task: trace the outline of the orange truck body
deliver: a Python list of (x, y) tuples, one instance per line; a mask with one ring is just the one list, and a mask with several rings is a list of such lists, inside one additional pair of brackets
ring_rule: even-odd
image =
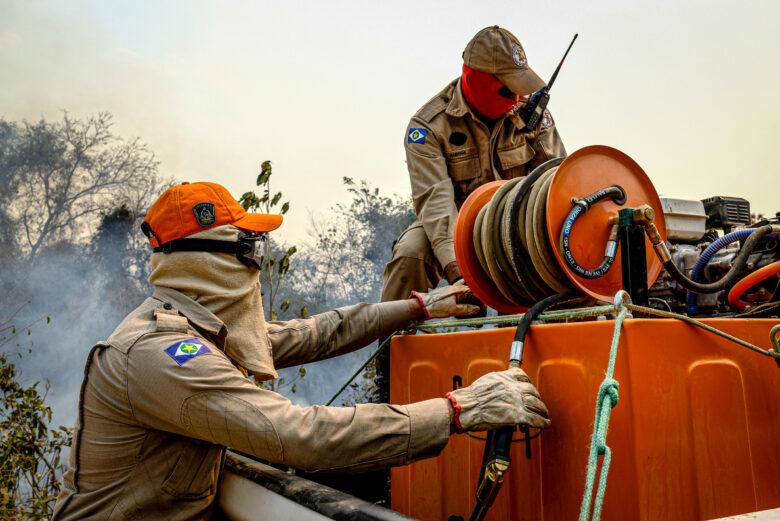
[[(634, 319), (624, 321), (614, 375), (619, 384), (619, 402), (612, 412), (607, 443), (612, 450), (602, 520), (701, 520), (780, 507), (780, 368), (773, 360), (701, 329), (673, 319)], [(525, 442), (513, 443), (511, 468), (486, 520), (557, 520), (578, 518), (581, 502), (598, 389), (607, 368), (614, 319), (573, 323), (534, 325), (527, 334), (524, 367), (549, 409), (552, 426), (530, 442), (531, 458), (527, 460)], [(391, 402), (402, 404), (445, 395), (458, 379), (465, 386), (487, 372), (506, 369), (514, 327), (441, 334), (419, 334), (394, 337), (391, 347)], [(439, 457), (391, 470), (392, 508), (417, 519), (442, 521), (453, 515), (469, 519), (485, 442), (456, 434)], [(768, 332), (778, 319), (706, 319), (707, 324), (766, 349), (770, 347)]]

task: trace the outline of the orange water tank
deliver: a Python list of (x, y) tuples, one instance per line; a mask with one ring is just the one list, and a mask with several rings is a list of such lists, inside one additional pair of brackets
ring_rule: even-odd
[[(780, 507), (780, 369), (771, 359), (683, 322), (665, 319), (625, 319), (614, 376), (619, 382), (619, 403), (612, 412), (607, 444), (613, 449), (602, 520), (700, 520)], [(524, 367), (549, 408), (552, 427), (530, 442), (530, 460), (524, 443), (513, 443), (511, 469), (487, 520), (570, 520), (578, 517), (583, 490), (597, 392), (607, 367), (614, 320), (577, 323), (534, 325), (527, 336)], [(442, 396), (459, 380), (466, 386), (484, 373), (506, 368), (514, 327), (445, 334), (422, 334), (394, 337), (391, 348), (391, 402), (404, 403)], [(453, 515), (468, 519), (472, 507), (484, 442), (456, 434), (439, 457), (392, 470), (392, 508), (418, 519), (442, 521)], [(770, 347), (768, 333), (778, 320), (710, 319), (706, 323), (764, 348)]]

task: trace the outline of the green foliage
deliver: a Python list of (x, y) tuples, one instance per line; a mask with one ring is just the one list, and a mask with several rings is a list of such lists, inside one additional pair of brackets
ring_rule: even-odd
[(306, 370), (304, 366), (300, 366), (297, 372), (290, 378), (281, 377), (275, 380), (255, 381), (255, 383), (258, 387), (276, 392), (284, 395), (297, 392), (297, 385), (306, 375)]
[[(87, 319), (94, 330), (100, 324), (114, 322), (111, 312), (121, 316), (148, 292), (145, 272), (149, 254), (148, 245), (138, 230), (138, 221), (153, 200), (170, 184), (160, 180), (156, 157), (137, 139), (123, 139), (113, 134), (111, 116), (105, 113), (75, 119), (66, 114), (57, 120), (7, 122), (0, 119), (0, 252), (2, 266), (0, 314), (0, 519), (48, 519), (60, 485), (62, 448), (70, 443), (71, 431), (64, 427), (49, 429), (53, 411), (45, 403), (49, 387), (38, 371), (58, 372), (64, 375), (79, 375), (83, 362), (80, 357), (60, 357), (63, 350), (74, 352), (83, 340), (77, 321)], [(37, 335), (36, 326), (50, 323), (49, 312), (69, 328), (65, 339), (60, 335)], [(86, 303), (100, 301), (100, 313), (90, 317)], [(23, 370), (42, 382), (30, 384), (22, 378)], [(22, 357), (23, 350), (35, 355)]]
[[(278, 294), (291, 268), (291, 258), (298, 251), (294, 245), (284, 250), (274, 238), (269, 238), (265, 244), (264, 262), (261, 271), (260, 278), (263, 295), (265, 312), (269, 320), (278, 320), (280, 312), (288, 312), (291, 304), (289, 299), (284, 299), (278, 307), (276, 306)], [(247, 212), (258, 212), (268, 214), (285, 214), (289, 209), (289, 202), (280, 203), (283, 196), (280, 191), (271, 196), (271, 181), (273, 173), (271, 161), (262, 162), (260, 172), (257, 177), (256, 184), (260, 191), (259, 197), (254, 191), (249, 191), (243, 194), (238, 202)]]
[[(60, 461), (62, 448), (71, 444), (72, 430), (62, 426), (57, 429), (49, 429), (53, 410), (44, 404), (49, 385), (42, 396), (38, 389), (39, 381), (26, 388), (20, 383), (15, 364), (9, 362), (7, 353), (0, 353), (0, 519), (20, 519), (39, 520), (48, 519), (52, 513), (52, 507), (60, 489), (60, 478), (64, 469)], [(32, 324), (19, 328), (9, 325), (9, 318), (0, 323), (0, 331), (11, 331), (11, 336), (0, 336), (0, 347), (15, 339), (18, 330), (30, 332)]]
[[(287, 277), (291, 269), (291, 258), (297, 251), (297, 246), (291, 246), (285, 249), (270, 237), (265, 243), (264, 261), (261, 269), (260, 276), (261, 287), (263, 291), (263, 306), (268, 319), (272, 321), (278, 320), (280, 313), (287, 314), (291, 307), (291, 298), (284, 298), (278, 306), (280, 289), (284, 286)], [(267, 160), (262, 162), (260, 172), (257, 177), (256, 184), (260, 191), (260, 197), (253, 191), (245, 192), (238, 201), (247, 212), (258, 212), (268, 214), (285, 214), (290, 208), (289, 202), (280, 203), (283, 196), (281, 192), (277, 192), (271, 197), (271, 180), (273, 173), (271, 162)], [(299, 371), (292, 380), (281, 378), (274, 380), (255, 382), (259, 387), (275, 391), (281, 394), (297, 393), (297, 384), (306, 374), (305, 368), (301, 366)], [(300, 316), (305, 319), (307, 307), (303, 306), (300, 311)]]
[[(358, 181), (344, 176), (343, 182), (352, 199), (348, 205), (336, 205), (327, 216), (312, 223), (313, 244), (309, 245), (296, 258), (291, 278), (297, 300), (306, 303), (311, 311), (316, 313), (359, 302), (375, 302), (379, 300), (385, 263), (390, 260), (393, 241), (416, 219), (410, 197), (389, 197), (382, 195), (377, 187), (373, 187), (365, 180)], [(366, 368), (360, 380), (352, 384), (343, 399), (345, 405), (367, 402), (374, 393), (376, 372), (375, 360)], [(336, 379), (343, 378), (336, 374)]]

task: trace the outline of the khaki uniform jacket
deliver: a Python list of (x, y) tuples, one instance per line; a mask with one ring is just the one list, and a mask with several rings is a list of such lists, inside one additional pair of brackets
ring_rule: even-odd
[(430, 241), (434, 254), (443, 268), (455, 260), (453, 234), (458, 210), (469, 194), (481, 185), (491, 181), (525, 176), (547, 160), (567, 155), (551, 116), (547, 110), (533, 132), (523, 132), (525, 124), (518, 114), (524, 105), (520, 104), (496, 121), (491, 129), (475, 115), (463, 96), (458, 78), (429, 101), (413, 116), (407, 129), (405, 148), (415, 210)]
[[(81, 389), (78, 417), (64, 486), (54, 510), (53, 520), (98, 519), (102, 520), (209, 519), (226, 447), (309, 471), (338, 469), (357, 470), (407, 464), (415, 460), (437, 455), (448, 442), (450, 418), (446, 399), (435, 399), (404, 406), (366, 404), (353, 407), (298, 407), (277, 393), (257, 387), (221, 350), (227, 330), (216, 316), (178, 291), (158, 287), (154, 294), (124, 320), (106, 342), (98, 343), (90, 352)], [(269, 324), (268, 331), (277, 368), (304, 363), (350, 351), (408, 324), (411, 319), (406, 301), (377, 304), (358, 304), (305, 319)]]

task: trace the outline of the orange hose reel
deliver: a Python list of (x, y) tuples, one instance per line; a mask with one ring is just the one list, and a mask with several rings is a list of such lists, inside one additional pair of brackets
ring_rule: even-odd
[[(548, 191), (543, 215), (546, 227), (527, 227), (523, 229), (545, 233), (559, 266), (553, 268), (555, 273), (563, 272), (569, 280), (560, 282), (578, 288), (596, 300), (612, 302), (613, 295), (623, 287), (621, 262), (619, 250), (611, 268), (601, 278), (589, 279), (579, 277), (565, 263), (559, 240), (560, 229), (572, 207), (572, 198), (581, 199), (601, 189), (614, 185), (622, 187), (626, 194), (626, 201), (621, 207), (608, 198), (598, 202), (578, 219), (571, 234), (570, 249), (579, 264), (586, 267), (596, 267), (604, 256), (604, 249), (609, 237), (611, 225), (610, 218), (617, 217), (618, 210), (648, 204), (655, 210), (655, 223), (665, 242), (666, 228), (662, 206), (653, 185), (641, 167), (627, 155), (611, 147), (596, 145), (583, 148), (568, 156), (557, 168), (550, 181), (547, 176), (544, 189)], [(526, 311), (528, 307), (517, 302), (511, 302), (499, 289), (480, 263), (475, 251), (474, 230), (481, 210), (490, 202), (493, 195), (506, 181), (495, 181), (481, 186), (470, 195), (460, 209), (454, 232), (454, 245), (457, 262), (464, 279), (477, 297), (490, 307), (505, 313), (517, 313)], [(654, 283), (662, 268), (662, 264), (655, 254), (649, 240), (645, 237), (648, 288)], [(554, 271), (547, 267), (542, 267), (548, 273)], [(516, 223), (520, 227), (525, 227), (524, 223)]]

